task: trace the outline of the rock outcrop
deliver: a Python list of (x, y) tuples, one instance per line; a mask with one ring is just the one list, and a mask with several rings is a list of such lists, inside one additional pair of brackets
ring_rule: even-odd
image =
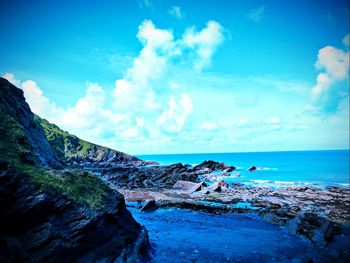
[(194, 183), (200, 183), (202, 175), (210, 174), (215, 171), (221, 172), (225, 174), (234, 169), (234, 167), (225, 164), (212, 161), (206, 161), (199, 165), (194, 167), (190, 165), (184, 165), (180, 163), (172, 164), (174, 165), (162, 166), (157, 165), (146, 167), (135, 167), (118, 166), (111, 168), (94, 169), (93, 171), (100, 173), (103, 179), (109, 182), (117, 188), (125, 187), (129, 189), (138, 188), (172, 188), (177, 181), (186, 181)]
[[(22, 91), (4, 79), (0, 78), (0, 230), (0, 262), (118, 262), (141, 262), (147, 259), (149, 243), (146, 230), (135, 221), (127, 209), (122, 195), (108, 187), (102, 180), (86, 171), (72, 170), (61, 170), (70, 165), (47, 140), (41, 125), (39, 125), (24, 98)], [(77, 154), (73, 157), (89, 159), (90, 163), (117, 162), (122, 164), (139, 162), (140, 160), (122, 153), (98, 146), (94, 146), (93, 152), (84, 144), (80, 150), (87, 150), (87, 154), (82, 157)], [(71, 147), (79, 139), (71, 137), (68, 139)], [(69, 150), (70, 154), (75, 151), (74, 147)]]
[(72, 135), (67, 132), (62, 130), (54, 124), (50, 123), (46, 120), (39, 117), (40, 116), (35, 115), (35, 121), (36, 125), (41, 126), (49, 143), (54, 151), (55, 154), (60, 161), (68, 167), (81, 169), (104, 168), (110, 168), (116, 166), (140, 166), (152, 164), (157, 164), (156, 162), (144, 161), (136, 157), (105, 147), (97, 145), (81, 139), (74, 135)]
[[(12, 157), (12, 159), (19, 158), (22, 162), (30, 164), (36, 164), (47, 165), (56, 168), (62, 168), (63, 165), (56, 156), (45, 136), (43, 129), (34, 120), (34, 116), (25, 100), (22, 90), (17, 88), (5, 79), (0, 78), (0, 134), (1, 138), (0, 151), (0, 159), (7, 159)], [(17, 156), (10, 156), (10, 153), (13, 153)]]
[(194, 170), (197, 171), (211, 171), (209, 172), (217, 171), (221, 171), (225, 173), (229, 173), (236, 169), (236, 167), (234, 166), (230, 166), (222, 162), (216, 162), (211, 160), (207, 160), (194, 167)]
[(148, 245), (147, 231), (137, 223), (126, 208), (122, 195), (112, 190), (108, 192), (103, 207), (97, 210), (85, 205), (80, 205), (54, 192), (48, 192), (35, 185), (28, 184), (24, 176), (10, 168), (1, 170), (0, 179), (0, 234), (1, 238), (0, 245), (0, 262), (82, 262), (111, 261), (119, 257), (132, 262), (137, 262), (147, 257)]

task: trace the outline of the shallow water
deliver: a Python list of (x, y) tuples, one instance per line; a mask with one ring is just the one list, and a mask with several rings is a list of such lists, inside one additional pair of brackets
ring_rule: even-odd
[[(240, 174), (240, 177), (236, 177), (224, 178), (227, 183), (242, 183), (249, 186), (263, 186), (270, 187), (293, 186), (310, 186), (322, 188), (329, 186), (333, 186), (349, 188), (349, 150), (335, 150), (333, 151), (300, 151), (278, 152), (235, 153), (213, 153), (191, 154), (153, 155), (143, 155), (138, 157), (143, 159), (156, 161), (163, 165), (166, 165), (180, 162), (195, 165), (207, 160), (212, 160), (229, 164), (237, 167), (236, 172)], [(252, 172), (246, 170), (253, 165), (263, 169)]]
[(322, 251), (316, 251), (308, 240), (289, 234), (285, 228), (262, 221), (257, 215), (225, 214), (218, 215), (202, 212), (185, 210), (176, 208), (160, 209), (152, 212), (141, 212), (131, 206), (129, 209), (136, 220), (147, 228), (152, 246), (153, 246), (153, 261), (156, 262), (300, 262), (301, 259), (313, 258), (314, 262), (322, 262), (326, 259), (322, 256)]

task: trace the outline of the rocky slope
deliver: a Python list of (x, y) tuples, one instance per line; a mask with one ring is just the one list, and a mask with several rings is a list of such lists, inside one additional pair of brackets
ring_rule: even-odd
[(50, 123), (46, 120), (39, 117), (40, 116), (35, 115), (35, 123), (43, 128), (45, 135), (55, 154), (61, 162), (71, 167), (82, 168), (103, 168), (116, 166), (142, 166), (150, 163), (133, 156), (105, 147), (94, 144), (81, 139), (62, 130), (54, 124)]
[[(41, 125), (34, 116), (24, 98), (23, 92), (4, 79), (0, 78), (0, 227), (0, 262), (72, 262), (78, 261), (87, 262), (104, 261), (137, 262), (147, 259), (148, 240), (146, 231), (134, 220), (127, 209), (122, 195), (111, 189), (101, 180), (94, 175), (81, 170), (63, 170), (59, 168), (67, 166), (65, 156), (59, 155), (57, 148), (53, 148), (51, 143), (47, 140)], [(104, 156), (113, 158), (117, 162), (118, 156), (124, 156), (124, 160), (139, 161), (121, 153), (99, 147), (99, 154), (92, 153), (89, 158), (98, 162), (106, 160)], [(76, 157), (82, 157), (70, 150), (64, 153)]]
[(0, 158), (15, 162), (19, 161), (24, 163), (33, 164), (39, 164), (49, 166), (55, 168), (61, 168), (62, 164), (55, 155), (47, 140), (41, 127), (34, 120), (34, 116), (24, 98), (23, 91), (17, 88), (5, 79), (0, 78), (0, 132), (1, 136), (0, 147)]

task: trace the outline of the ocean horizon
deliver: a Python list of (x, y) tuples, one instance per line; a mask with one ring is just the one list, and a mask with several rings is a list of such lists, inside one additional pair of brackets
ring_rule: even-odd
[[(211, 160), (224, 163), (235, 166), (237, 169), (229, 176), (223, 176), (222, 179), (231, 184), (238, 183), (248, 186), (280, 187), (291, 186), (305, 186), (321, 188), (332, 187), (338, 187), (349, 188), (350, 181), (349, 176), (349, 149), (343, 149), (341, 150), (315, 150), (293, 151), (250, 152), (212, 153), (158, 154), (136, 155), (142, 159), (156, 161), (161, 165), (168, 165), (176, 163), (190, 164), (194, 166), (206, 160)], [(252, 166), (256, 166), (258, 169), (252, 173), (247, 170)]]

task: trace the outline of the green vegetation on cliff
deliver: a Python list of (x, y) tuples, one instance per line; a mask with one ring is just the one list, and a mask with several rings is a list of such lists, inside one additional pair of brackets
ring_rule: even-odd
[[(16, 121), (14, 117), (7, 113), (5, 109), (5, 105), (0, 102), (0, 160), (6, 161), (11, 165), (18, 166), (22, 161), (23, 157), (33, 156), (33, 150), (31, 146), (28, 142), (26, 138), (24, 128)], [(0, 96), (2, 92), (0, 88)]]
[(34, 115), (34, 119), (36, 123), (40, 125), (43, 129), (46, 137), (51, 146), (59, 158), (72, 157), (78, 156), (80, 157), (86, 155), (91, 148), (93, 150), (94, 144), (88, 142), (80, 139), (77, 137), (68, 133), (68, 132), (62, 130), (54, 124), (48, 122), (47, 120), (43, 119), (36, 115)]
[(135, 157), (103, 146), (97, 145), (81, 139), (76, 136), (64, 131), (57, 126), (38, 116), (34, 114), (34, 120), (36, 124), (42, 128), (45, 134), (46, 138), (58, 159), (63, 162), (67, 164), (71, 164), (75, 162), (75, 157), (79, 158), (83, 162), (88, 163), (92, 160), (96, 163), (101, 162), (99, 161), (105, 162), (112, 159), (112, 163), (125, 164), (139, 164), (143, 162)]
[(88, 172), (80, 170), (58, 170), (44, 169), (38, 166), (22, 165), (19, 169), (29, 177), (29, 181), (35, 184), (40, 185), (42, 189), (49, 191), (54, 191), (67, 197), (77, 203), (84, 204), (96, 209), (102, 208), (108, 195), (112, 190), (108, 187), (106, 183), (96, 176)]
[[(8, 166), (20, 173), (25, 175), (29, 182), (39, 185), (45, 190), (57, 192), (80, 204), (88, 205), (94, 208), (102, 208), (105, 198), (111, 190), (100, 178), (85, 171), (73, 170), (56, 170), (40, 165), (40, 160), (46, 153), (36, 152), (32, 144), (32, 140), (28, 137), (30, 133), (21, 122), (27, 122), (27, 126), (38, 131), (35, 135), (42, 136), (41, 140), (46, 141), (45, 135), (40, 131), (42, 126), (46, 127), (44, 130), (46, 137), (49, 138), (51, 145), (58, 145), (54, 149), (56, 153), (63, 152), (60, 154), (77, 155), (83, 155), (93, 145), (80, 139), (61, 130), (56, 126), (51, 124), (35, 115), (35, 123), (33, 114), (24, 99), (22, 92), (6, 80), (0, 78), (0, 162), (4, 166)], [(70, 150), (64, 152), (65, 147)], [(20, 119), (26, 116), (24, 120)], [(38, 121), (40, 125), (36, 125)]]

